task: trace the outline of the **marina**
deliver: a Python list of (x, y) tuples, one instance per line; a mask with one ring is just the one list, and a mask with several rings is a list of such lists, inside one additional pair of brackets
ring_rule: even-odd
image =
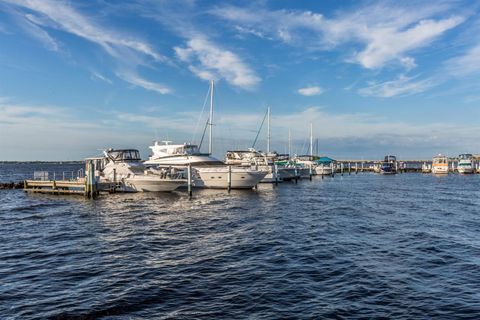
[[(381, 304), (384, 316), (400, 317), (406, 312), (403, 306), (410, 305), (408, 313), (411, 317), (433, 317), (455, 314), (476, 315), (479, 311), (476, 295), (478, 284), (476, 255), (478, 243), (475, 236), (480, 222), (477, 211), (480, 182), (477, 175), (433, 175), (411, 174), (384, 175), (365, 172), (322, 179), (318, 177), (297, 183), (259, 184), (257, 190), (236, 190), (198, 189), (190, 201), (186, 192), (154, 193), (101, 194), (98, 201), (61, 195), (26, 194), (20, 190), (4, 190), (0, 192), (1, 274), (10, 285), (0, 288), (3, 298), (0, 311), (5, 316), (67, 318), (80, 315), (85, 318), (144, 317), (154, 314), (171, 314), (175, 317), (199, 317), (242, 318), (245, 313), (274, 318), (281, 314), (303, 318), (350, 314), (377, 315)], [(43, 165), (19, 167), (26, 174)], [(381, 197), (385, 190), (395, 190), (396, 197)], [(71, 168), (57, 164), (57, 176)], [(218, 300), (226, 303), (218, 308)], [(52, 290), (41, 290), (48, 285)]]
[(480, 80), (480, 4), (468, 0), (416, 1), (272, 1), (181, 1), (121, 0), (110, 1), (0, 0), (0, 320), (157, 320), (396, 319), (480, 319), (480, 142), (479, 138)]

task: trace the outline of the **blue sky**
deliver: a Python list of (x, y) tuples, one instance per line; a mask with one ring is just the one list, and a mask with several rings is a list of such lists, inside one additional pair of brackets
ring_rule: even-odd
[[(312, 121), (320, 153), (337, 158), (378, 158), (390, 152), (402, 158), (429, 158), (438, 153), (453, 155), (465, 152), (480, 153), (480, 37), (479, 3), (468, 1), (259, 1), (250, 3), (243, 1), (40, 1), (0, 0), (0, 147), (3, 151), (0, 160), (59, 160), (81, 159), (107, 147), (136, 147), (147, 157), (148, 147), (154, 139), (168, 139), (178, 142), (199, 141), (207, 113), (202, 111), (210, 79), (217, 80), (214, 154), (221, 158), (226, 149), (248, 147), (252, 143), (267, 106), (272, 106), (273, 148), (285, 153), (289, 128), (292, 133), (295, 153), (306, 153), (309, 125)], [(265, 133), (257, 146), (265, 149)]]

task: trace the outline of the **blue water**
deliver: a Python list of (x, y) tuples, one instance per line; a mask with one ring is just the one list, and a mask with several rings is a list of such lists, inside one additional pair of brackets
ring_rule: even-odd
[(198, 190), (190, 202), (183, 191), (166, 194), (119, 194), (104, 196), (94, 201), (75, 196), (28, 195), (19, 190), (0, 191), (0, 319), (54, 318), (107, 319), (187, 319), (370, 318), (425, 319), (480, 318), (480, 176), (401, 174), (392, 177), (367, 173), (340, 176), (275, 186), (263, 185), (256, 191), (244, 191)]

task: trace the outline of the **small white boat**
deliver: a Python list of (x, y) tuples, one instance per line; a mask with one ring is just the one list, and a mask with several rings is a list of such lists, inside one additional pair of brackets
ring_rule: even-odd
[(459, 158), (457, 169), (458, 173), (465, 174), (470, 174), (474, 173), (475, 168), (472, 154), (460, 154), (458, 158)]
[(109, 149), (104, 151), (102, 157), (91, 158), (85, 159), (88, 161), (93, 161), (95, 170), (95, 175), (100, 188), (110, 188), (111, 184), (115, 184), (118, 190), (124, 192), (147, 192), (172, 191), (186, 184), (188, 181), (175, 172), (171, 172), (162, 171), (160, 172), (148, 169), (141, 161), (139, 151), (135, 149)]
[(424, 162), (421, 169), (422, 173), (431, 173), (432, 171), (432, 167), (431, 165), (426, 163), (427, 162)]
[(320, 164), (315, 167), (315, 173), (318, 175), (332, 175), (333, 173), (333, 167), (332, 165), (328, 165)]
[(448, 157), (447, 157), (440, 154), (437, 156), (433, 157), (431, 172), (434, 174), (448, 174), (449, 172), (449, 166)]

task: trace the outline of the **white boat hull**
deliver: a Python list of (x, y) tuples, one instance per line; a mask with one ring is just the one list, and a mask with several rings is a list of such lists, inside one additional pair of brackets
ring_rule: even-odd
[(465, 174), (473, 174), (474, 172), (474, 168), (472, 167), (467, 167), (463, 166), (463, 167), (460, 166), (458, 167), (457, 168), (458, 173)]
[(317, 166), (315, 169), (316, 174), (319, 175), (332, 175), (333, 173), (333, 171), (332, 167), (328, 166)]
[(124, 179), (122, 186), (126, 192), (170, 192), (175, 190), (178, 188), (187, 184), (187, 181), (184, 179), (162, 179), (158, 177), (154, 176), (151, 177), (148, 176), (144, 177), (136, 177), (128, 178)]
[(431, 170), (432, 173), (435, 174), (447, 174), (449, 173), (449, 169), (448, 166), (433, 166)]
[[(227, 189), (229, 184), (229, 171), (228, 167), (207, 167), (203, 168), (195, 168), (195, 175), (194, 182), (196, 187), (210, 188)], [(231, 168), (230, 179), (230, 188), (235, 189), (250, 189), (256, 186), (268, 173), (267, 171), (262, 171), (243, 168)]]

